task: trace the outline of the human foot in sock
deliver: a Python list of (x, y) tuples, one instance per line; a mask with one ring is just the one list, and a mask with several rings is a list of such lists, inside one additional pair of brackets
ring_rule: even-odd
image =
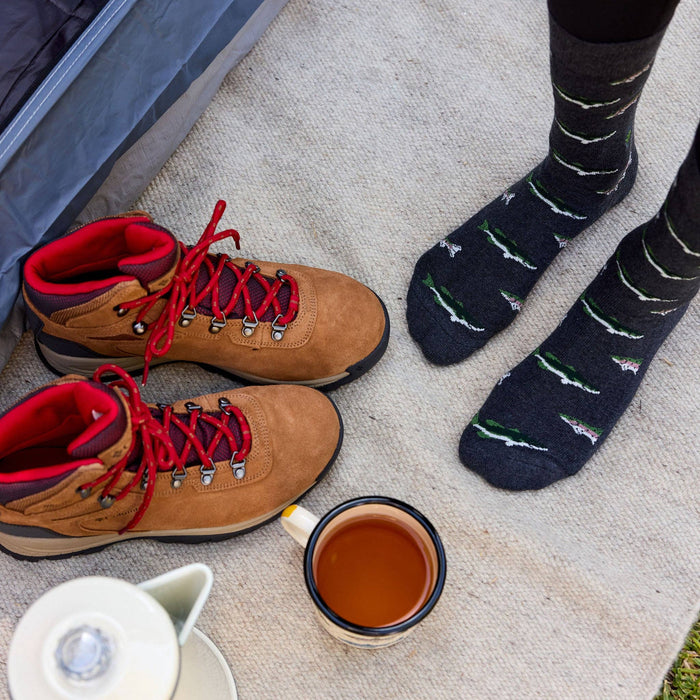
[(664, 31), (645, 39), (621, 43), (597, 44), (579, 40), (550, 20), (551, 70), (556, 115), (551, 129), (549, 154), (537, 167), (419, 259), (409, 288), (407, 318), (410, 332), (429, 360), (437, 364), (449, 364), (465, 359), (513, 320), (529, 291), (556, 255), (569, 241), (627, 195), (636, 176), (637, 158), (633, 135), (634, 117), (637, 103)]
[(556, 330), (535, 351), (501, 379), (462, 435), (459, 452), (462, 462), (495, 486), (514, 490), (537, 489), (577, 472), (603, 442), (633, 397), (656, 351), (682, 316), (700, 284), (700, 127), (694, 145), (661, 209), (653, 220), (629, 233)]

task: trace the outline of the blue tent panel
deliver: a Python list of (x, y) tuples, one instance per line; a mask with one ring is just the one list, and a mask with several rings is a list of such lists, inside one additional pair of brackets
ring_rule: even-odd
[(24, 105), (0, 137), (0, 327), (7, 319), (18, 293), (22, 259), (38, 244), (60, 236), (72, 223), (110, 173), (116, 161), (174, 104), (220, 53), (253, 19), (269, 22), (286, 0), (110, 0)]

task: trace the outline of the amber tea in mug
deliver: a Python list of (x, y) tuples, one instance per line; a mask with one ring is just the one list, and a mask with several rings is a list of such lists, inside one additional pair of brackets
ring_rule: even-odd
[(377, 513), (366, 515), (360, 513), (335, 527), (329, 526), (330, 533), (324, 533), (316, 545), (313, 567), (314, 579), (320, 596), (333, 611), (349, 622), (366, 627), (384, 627), (405, 621), (422, 608), (430, 595), (435, 576), (434, 567), (426, 544), (410, 525), (393, 516)]

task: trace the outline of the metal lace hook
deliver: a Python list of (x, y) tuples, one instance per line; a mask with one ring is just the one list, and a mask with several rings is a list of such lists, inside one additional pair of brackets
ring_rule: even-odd
[(227, 324), (226, 316), (222, 314), (222, 319), (217, 319), (216, 317), (212, 318), (208, 331), (213, 334), (219, 333)]
[(230, 461), (230, 465), (232, 469), (233, 476), (238, 480), (245, 478), (246, 470), (245, 466), (246, 462), (245, 458), (239, 461), (236, 461), (236, 457), (239, 452), (235, 452), (232, 456)]
[(206, 468), (203, 463), (200, 467), (201, 482), (205, 487), (211, 484), (213, 480), (213, 476), (216, 471), (216, 467), (212, 458), (209, 456), (210, 467)]
[(259, 324), (257, 317), (253, 311), (253, 320), (250, 320), (246, 315), (242, 320), (242, 335), (247, 338), (252, 336), (255, 330)]
[(190, 305), (186, 305), (182, 311), (180, 315), (179, 324), (181, 327), (185, 327), (189, 326), (196, 317), (197, 313), (195, 309), (188, 306)]
[(281, 341), (287, 328), (287, 324), (283, 324), (277, 323), (282, 316), (282, 314), (278, 314), (271, 324), (271, 334), (272, 340), (277, 341)]
[[(180, 467), (177, 466), (173, 468), (171, 475), (171, 487), (175, 489), (180, 488), (184, 480), (187, 476), (187, 472), (184, 466)], [(182, 469), (179, 472), (178, 469)]]

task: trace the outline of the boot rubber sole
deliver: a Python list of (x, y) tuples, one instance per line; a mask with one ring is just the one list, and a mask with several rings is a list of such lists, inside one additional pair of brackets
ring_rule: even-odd
[[(62, 376), (68, 374), (77, 374), (89, 376), (103, 364), (115, 364), (131, 374), (140, 374), (144, 367), (144, 361), (142, 357), (76, 357), (59, 354), (38, 341), (36, 343), (37, 350), (49, 367), (56, 373)], [(205, 367), (233, 376), (251, 384), (294, 384), (320, 388), (325, 385), (337, 382), (348, 376), (347, 372), (329, 377), (305, 381), (290, 381), (276, 380), (240, 371), (233, 372), (220, 366), (201, 363), (196, 363)], [(167, 359), (153, 358), (151, 366), (169, 363)]]
[[(79, 537), (61, 536), (39, 528), (24, 528), (20, 526), (7, 526), (0, 523), (0, 546), (3, 550), (16, 558), (28, 560), (34, 559), (70, 557), (75, 554), (100, 551), (111, 544), (128, 540), (145, 538), (165, 542), (195, 543), (222, 540), (254, 529), (275, 518), (280, 511), (276, 510), (258, 518), (229, 527), (186, 530), (154, 531), (133, 533), (128, 531), (122, 535), (111, 533), (102, 535)], [(286, 505), (290, 504), (297, 499), (292, 499)]]

